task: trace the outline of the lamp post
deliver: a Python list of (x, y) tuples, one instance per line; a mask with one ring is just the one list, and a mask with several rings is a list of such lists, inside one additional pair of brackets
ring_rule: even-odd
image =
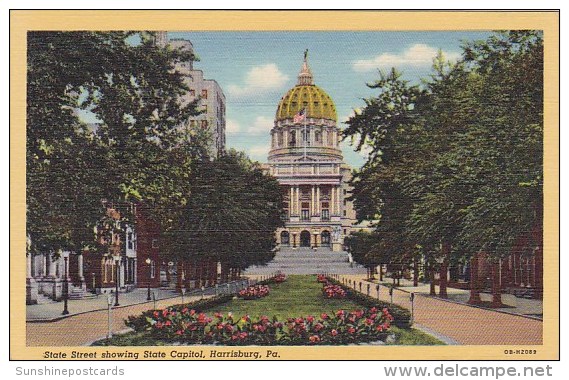
[(147, 301), (150, 301), (151, 299), (150, 283), (151, 279), (151, 264), (152, 260), (149, 258), (148, 257), (145, 261), (148, 266), (149, 270), (148, 274), (149, 272), (147, 283)]
[(114, 307), (120, 306), (119, 301), (119, 288), (120, 262), (120, 255), (116, 255), (112, 257), (114, 258), (116, 272), (115, 281), (115, 302)]
[(62, 315), (66, 315), (69, 314), (68, 307), (69, 290), (68, 275), (68, 264), (69, 252), (63, 252), (62, 255), (63, 255), (64, 263), (64, 284), (63, 282), (64, 288), (63, 287), (64, 295), (63, 293), (64, 308), (62, 314)]

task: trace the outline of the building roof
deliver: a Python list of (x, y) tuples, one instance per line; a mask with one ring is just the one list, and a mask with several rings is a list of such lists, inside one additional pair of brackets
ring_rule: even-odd
[(335, 105), (331, 97), (321, 88), (315, 85), (312, 73), (307, 61), (307, 52), (305, 52), (304, 61), (298, 76), (298, 81), (297, 85), (288, 91), (281, 99), (278, 105), (275, 120), (279, 121), (292, 118), (304, 108), (307, 118), (326, 119), (336, 122), (337, 118)]

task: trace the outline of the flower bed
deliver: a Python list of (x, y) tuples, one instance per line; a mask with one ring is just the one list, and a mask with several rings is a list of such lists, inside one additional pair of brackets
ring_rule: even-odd
[(284, 274), (277, 274), (276, 276), (272, 278), (272, 282), (275, 283), (281, 283), (285, 281), (286, 279), (286, 275)]
[(256, 285), (249, 286), (238, 293), (239, 297), (247, 300), (258, 299), (264, 297), (268, 295), (270, 291), (269, 285), (256, 284)]
[(350, 311), (339, 310), (333, 315), (322, 313), (319, 318), (312, 316), (289, 318), (283, 322), (274, 317), (261, 316), (254, 320), (247, 315), (240, 318), (234, 318), (232, 314), (223, 315), (219, 313), (215, 313), (213, 318), (191, 309), (174, 310), (167, 308), (162, 310), (154, 310), (146, 319), (146, 324), (142, 326), (136, 326), (136, 331), (149, 331), (152, 336), (159, 339), (186, 344), (254, 345), (322, 345), (355, 343), (376, 341), (385, 339), (393, 318), (387, 309), (380, 310), (376, 308)]
[(318, 274), (317, 277), (317, 282), (322, 283), (328, 283), (328, 280), (326, 276), (322, 274)]
[(346, 296), (346, 291), (340, 286), (329, 283), (327, 283), (322, 287), (322, 292), (326, 298), (345, 298)]
[(336, 280), (332, 279), (328, 279), (329, 283), (341, 287), (346, 293), (346, 297), (368, 308), (374, 307), (379, 309), (388, 308), (394, 319), (393, 325), (402, 328), (410, 328), (412, 324), (411, 319), (411, 314), (409, 310), (400, 306), (388, 303), (356, 291)]

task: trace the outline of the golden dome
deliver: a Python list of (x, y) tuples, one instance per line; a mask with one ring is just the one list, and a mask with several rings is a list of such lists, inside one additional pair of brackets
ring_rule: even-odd
[(295, 115), (303, 109), (306, 109), (306, 118), (320, 118), (337, 121), (337, 117), (335, 105), (330, 96), (322, 89), (314, 84), (312, 73), (307, 62), (307, 52), (305, 52), (305, 58), (300, 72), (298, 76), (298, 84), (287, 92), (281, 99), (278, 106), (276, 114), (276, 120), (279, 121), (287, 119), (293, 119)]

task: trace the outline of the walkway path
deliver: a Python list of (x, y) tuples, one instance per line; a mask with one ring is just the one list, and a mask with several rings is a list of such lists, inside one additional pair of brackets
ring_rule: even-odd
[[(502, 313), (492, 310), (478, 308), (433, 297), (422, 294), (416, 294), (414, 301), (414, 321), (418, 324), (445, 336), (463, 345), (542, 345), (543, 321), (522, 316)], [(411, 309), (410, 293), (396, 290), (393, 293), (393, 303)], [(339, 277), (348, 280), (356, 281), (358, 291), (360, 280), (362, 283), (362, 293), (367, 293), (367, 283), (364, 276), (358, 275), (347, 275)], [(389, 288), (380, 284), (379, 299), (390, 302)], [(370, 285), (370, 295), (377, 298), (378, 296), (375, 283)]]
[[(30, 323), (26, 323), (26, 346), (77, 346), (86, 345), (105, 337), (108, 330), (108, 313), (105, 309), (104, 311), (94, 311), (69, 317), (64, 319), (52, 322)], [(114, 333), (127, 329), (123, 321), (130, 315), (137, 315), (153, 307), (153, 303), (145, 303), (136, 305), (115, 308), (111, 310), (111, 331)], [(180, 297), (157, 301), (157, 308), (162, 308), (183, 302)], [(184, 302), (189, 302), (197, 300), (202, 296), (192, 296), (190, 297), (185, 297)]]

